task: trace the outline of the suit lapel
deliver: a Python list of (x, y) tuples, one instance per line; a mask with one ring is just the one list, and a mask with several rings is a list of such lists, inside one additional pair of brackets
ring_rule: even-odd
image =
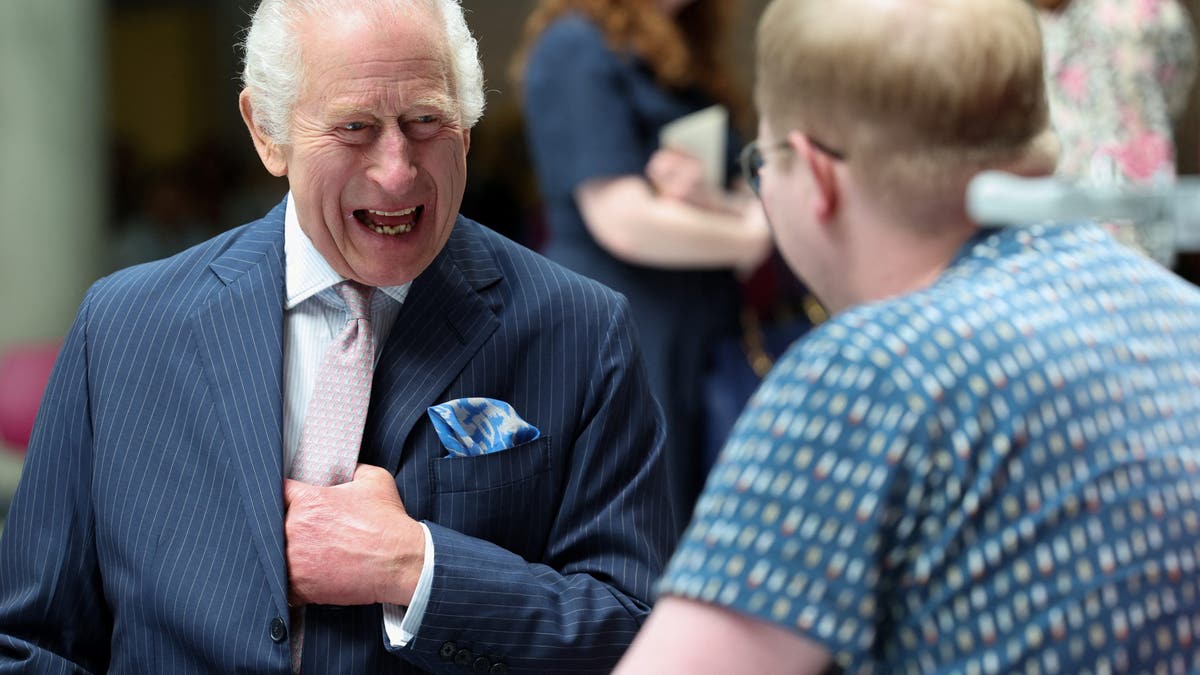
[(280, 613), (286, 612), (286, 585), (283, 535), (281, 421), (283, 306), (284, 302), (283, 233), (284, 208), (281, 204), (261, 220), (248, 226), (209, 267), (222, 283), (210, 302), (199, 308), (190, 324), (214, 392), (216, 411), (228, 441), (223, 452), (239, 482), (249, 526)]
[(438, 398), (499, 325), (495, 310), (482, 292), (503, 278), (492, 252), (486, 248), (479, 224), (460, 218), (445, 248), (425, 272), (416, 279), (391, 331), (375, 373), (373, 394), (364, 437), (371, 447), (364, 447), (364, 459), (397, 473), (410, 432), (429, 406), (439, 402)]
[[(214, 392), (216, 412), (228, 440), (224, 454), (237, 477), (254, 542), (280, 612), (287, 612), (281, 484), (282, 476), (282, 341), (284, 291), (283, 228), (283, 204), (249, 227), (209, 266), (222, 284), (209, 303), (199, 308), (189, 323)], [(476, 224), (460, 218), (445, 248), (414, 284), (394, 325), (376, 369), (373, 395), (364, 436), (374, 447), (364, 449), (363, 459), (397, 472), (407, 438), (416, 423), (500, 324), (483, 292), (503, 277)]]

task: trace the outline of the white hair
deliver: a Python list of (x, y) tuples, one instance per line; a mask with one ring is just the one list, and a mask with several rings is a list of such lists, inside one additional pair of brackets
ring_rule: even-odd
[[(299, 96), (305, 70), (295, 29), (301, 18), (318, 13), (336, 15), (338, 9), (357, 1), (363, 7), (382, 7), (398, 10), (410, 8), (415, 0), (373, 0), (364, 4), (359, 0), (263, 0), (254, 14), (242, 45), (244, 53), (243, 86), (248, 90), (256, 124), (276, 143), (290, 143), (289, 132), (292, 112)], [(470, 32), (460, 0), (422, 0), (441, 15), (461, 125), (471, 129), (482, 116), (485, 104), (483, 71), (479, 58), (477, 41)]]

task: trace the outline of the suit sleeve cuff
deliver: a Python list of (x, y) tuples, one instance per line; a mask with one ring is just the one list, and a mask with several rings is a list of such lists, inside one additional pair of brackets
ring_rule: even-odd
[(385, 638), (389, 647), (393, 649), (405, 647), (418, 633), (428, 602), (431, 590), (434, 565), (434, 545), (430, 529), (422, 522), (425, 541), (425, 553), (421, 573), (409, 607), (384, 603), (382, 607)]

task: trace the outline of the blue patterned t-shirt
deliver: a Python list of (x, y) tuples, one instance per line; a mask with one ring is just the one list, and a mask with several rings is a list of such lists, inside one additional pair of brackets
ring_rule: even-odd
[(709, 479), (691, 525), (660, 586), (660, 592), (717, 604), (788, 628), (824, 645), (847, 671), (895, 673), (990, 673), (1183, 672), (1200, 666), (1200, 291), (1089, 225), (988, 230), (972, 241), (934, 285), (915, 293), (845, 311), (793, 346), (764, 382), (742, 416)]

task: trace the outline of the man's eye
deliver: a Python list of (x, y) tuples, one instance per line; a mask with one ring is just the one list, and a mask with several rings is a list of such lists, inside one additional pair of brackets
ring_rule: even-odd
[(442, 129), (443, 122), (443, 118), (436, 114), (414, 116), (407, 121), (404, 126), (406, 134), (415, 139), (424, 139), (432, 137)]
[(350, 122), (342, 125), (342, 129), (346, 131), (359, 131), (364, 130), (368, 127), (365, 123), (361, 122)]

